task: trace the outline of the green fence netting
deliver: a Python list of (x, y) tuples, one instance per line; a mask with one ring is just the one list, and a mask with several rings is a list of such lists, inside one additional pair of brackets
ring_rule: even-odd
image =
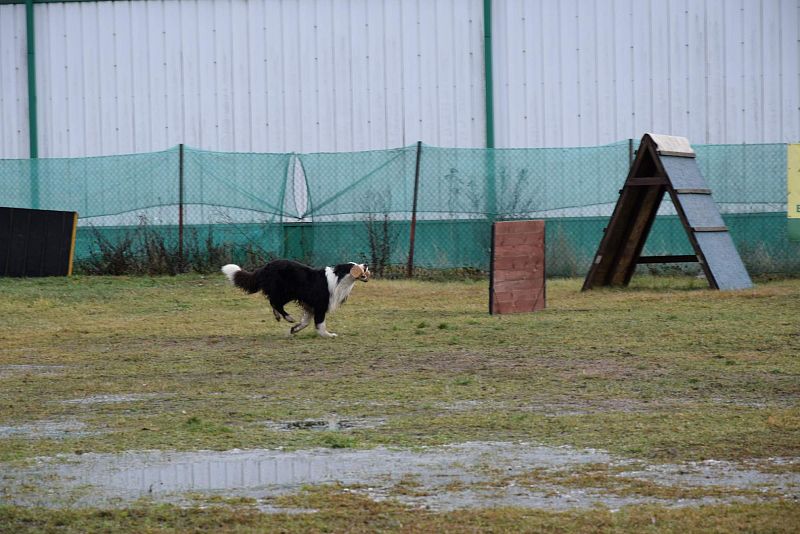
[[(489, 268), (490, 227), (494, 220), (546, 218), (547, 268), (550, 275), (583, 275), (587, 270), (615, 204), (638, 142), (629, 140), (604, 146), (577, 148), (486, 149), (442, 148), (418, 144), (397, 149), (349, 153), (293, 154), (222, 153), (181, 147), (155, 153), (103, 157), (0, 161), (0, 206), (78, 211), (80, 216), (76, 260), (91, 272), (116, 254), (123, 264), (144, 256), (171, 264), (167, 270), (215, 270), (221, 262), (258, 263), (272, 257), (288, 257), (318, 265), (349, 261), (368, 261), (379, 271), (390, 266), (405, 266), (409, 257), (412, 214), (416, 216), (414, 266), (433, 268)], [(750, 273), (800, 273), (800, 245), (788, 239), (786, 213), (786, 144), (759, 145), (694, 145), (699, 165)], [(671, 204), (664, 202), (643, 252), (648, 255), (689, 254), (692, 249)], [(138, 270), (148, 272), (147, 262), (139, 262)]]

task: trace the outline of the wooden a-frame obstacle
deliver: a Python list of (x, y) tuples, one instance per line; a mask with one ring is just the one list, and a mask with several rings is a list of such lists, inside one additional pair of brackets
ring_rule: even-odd
[[(697, 164), (694, 152), (686, 138), (651, 134), (644, 134), (635, 159), (631, 167), (610, 221), (583, 286), (583, 290), (604, 286), (627, 286), (638, 264), (656, 263), (699, 262), (711, 288), (724, 290), (751, 288), (752, 283)], [(665, 192), (669, 195), (695, 253), (691, 255), (640, 256)]]

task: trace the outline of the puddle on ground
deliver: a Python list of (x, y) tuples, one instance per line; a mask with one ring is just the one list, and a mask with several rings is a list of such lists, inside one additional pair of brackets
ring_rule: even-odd
[(9, 364), (5, 365), (0, 365), (0, 378), (4, 378), (14, 376), (28, 374), (47, 375), (62, 374), (66, 366), (62, 365), (41, 365), (19, 364)]
[(479, 400), (465, 400), (435, 403), (435, 407), (441, 410), (460, 412), (481, 410), (486, 411), (506, 410), (513, 409), (517, 411), (529, 412), (539, 415), (558, 417), (559, 416), (585, 415), (608, 412), (649, 412), (671, 406), (665, 403), (646, 403), (629, 399), (610, 400), (590, 399), (568, 399), (561, 401), (554, 401), (550, 400), (525, 404), (513, 404), (501, 401)]
[[(646, 502), (670, 505), (688, 505), (739, 500), (744, 498), (715, 499), (707, 498), (679, 501), (633, 496), (613, 496), (599, 490), (549, 485), (519, 486), (508, 478), (536, 469), (564, 469), (597, 463), (630, 466), (629, 476), (638, 476), (665, 485), (709, 485), (756, 489), (768, 483), (771, 490), (797, 495), (800, 479), (797, 473), (768, 474), (723, 463), (700, 463), (689, 466), (644, 466), (639, 462), (611, 457), (607, 452), (593, 450), (578, 450), (568, 447), (545, 447), (522, 443), (471, 442), (457, 445), (410, 450), (381, 448), (362, 450), (318, 449), (298, 451), (250, 450), (179, 452), (148, 451), (105, 454), (62, 455), (51, 458), (40, 458), (23, 466), (0, 463), (0, 503), (54, 507), (121, 506), (143, 497), (158, 501), (196, 506), (196, 496), (215, 497), (251, 497), (263, 504), (280, 495), (300, 491), (303, 486), (337, 483), (377, 500), (392, 498), (414, 507), (442, 510), (504, 506), (515, 506), (558, 510), (602, 505), (614, 509), (626, 505)], [(413, 492), (395, 491), (409, 480), (413, 481)]]
[(359, 418), (341, 419), (337, 417), (332, 417), (325, 419), (309, 419), (290, 421), (268, 421), (263, 424), (271, 430), (284, 431), (313, 430), (322, 431), (346, 431), (351, 430), (376, 428), (386, 424), (386, 420), (382, 418)]
[[(708, 460), (700, 462), (689, 462), (679, 465), (670, 464), (660, 465), (650, 465), (642, 469), (634, 469), (620, 473), (620, 476), (626, 476), (658, 483), (664, 479), (679, 482), (685, 486), (717, 486), (739, 488), (749, 488), (767, 487), (780, 490), (794, 492), (794, 498), (800, 498), (800, 473), (772, 473), (762, 472), (752, 466), (740, 467), (729, 462), (714, 460)], [(785, 466), (793, 463), (797, 459), (771, 458), (763, 461), (762, 465)]]
[(72, 419), (66, 420), (44, 420), (16, 425), (6, 426), (0, 426), (0, 438), (61, 438), (87, 435), (91, 433), (85, 430), (86, 424), (80, 421)]
[(150, 393), (146, 394), (115, 394), (95, 395), (83, 398), (71, 399), (60, 401), (61, 404), (68, 404), (87, 405), (94, 404), (135, 402), (162, 398), (168, 395), (157, 393)]

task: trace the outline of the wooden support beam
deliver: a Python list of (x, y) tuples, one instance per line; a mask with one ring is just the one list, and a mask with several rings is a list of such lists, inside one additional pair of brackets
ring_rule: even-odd
[(674, 192), (678, 194), (694, 194), (711, 195), (711, 189), (691, 188), (685, 188), (683, 189), (674, 189)]
[(662, 256), (640, 256), (637, 261), (637, 264), (671, 263), (680, 263), (699, 262), (697, 255), (664, 255)]
[(728, 228), (725, 226), (718, 226), (714, 227), (692, 227), (692, 231), (696, 233), (701, 232), (727, 232)]

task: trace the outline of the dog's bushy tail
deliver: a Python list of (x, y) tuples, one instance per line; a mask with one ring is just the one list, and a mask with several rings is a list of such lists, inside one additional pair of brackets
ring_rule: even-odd
[(255, 274), (241, 269), (238, 265), (232, 264), (227, 264), (220, 269), (222, 271), (231, 283), (248, 293), (256, 293), (259, 289), (257, 278)]

